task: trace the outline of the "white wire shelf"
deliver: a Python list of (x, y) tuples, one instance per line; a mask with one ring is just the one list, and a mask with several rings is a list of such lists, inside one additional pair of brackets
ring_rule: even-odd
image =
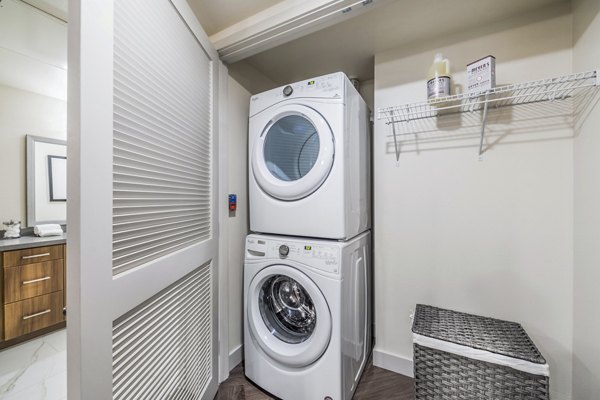
[[(527, 105), (534, 106), (541, 103), (566, 101), (566, 106), (570, 108), (572, 114), (576, 113), (576, 108), (580, 108), (590, 94), (596, 91), (600, 86), (600, 76), (597, 70), (579, 73), (553, 78), (498, 87), (484, 92), (459, 94), (438, 99), (383, 108), (378, 109), (377, 120), (385, 120), (387, 124), (392, 126), (397, 161), (400, 155), (399, 136), (412, 134), (418, 135), (419, 131), (412, 122), (454, 114), (477, 112), (480, 116), (480, 135), (479, 156), (482, 156), (487, 116), (489, 108), (499, 109), (511, 106)], [(573, 101), (577, 98), (581, 98), (579, 102)]]

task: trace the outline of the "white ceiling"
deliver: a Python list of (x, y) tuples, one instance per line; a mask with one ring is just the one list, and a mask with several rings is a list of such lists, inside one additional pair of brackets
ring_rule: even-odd
[[(515, 20), (528, 13), (527, 21), (544, 16), (548, 8), (559, 8), (568, 12), (571, 0), (396, 0), (391, 3), (346, 21), (266, 51), (229, 66), (232, 76), (253, 93), (291, 82), (340, 70), (361, 80), (369, 80), (374, 78), (374, 55), (390, 49), (428, 41), (442, 42), (445, 37), (478, 27), (501, 30), (507, 19)], [(256, 85), (258, 74), (262, 74), (268, 79), (262, 79), (262, 85)], [(254, 76), (247, 75), (250, 70)]]
[(66, 23), (19, 0), (3, 0), (0, 9), (0, 84), (10, 86), (40, 94), (65, 100), (67, 93), (67, 27)]
[[(505, 28), (507, 20), (516, 21), (522, 17), (526, 21), (541, 19), (552, 9), (569, 10), (570, 0), (393, 0), (390, 4), (384, 5), (356, 17), (263, 52), (229, 66), (231, 75), (249, 90), (254, 93), (287, 83), (340, 70), (363, 81), (373, 79), (374, 71), (374, 55), (393, 48), (417, 46), (423, 46), (425, 42), (435, 52), (435, 45), (443, 47), (445, 38), (462, 33), (473, 32), (473, 28), (482, 27), (491, 31)], [(207, 33), (211, 35), (285, 0), (187, 0)], [(67, 19), (67, 0), (22, 0), (63, 20)]]
[(22, 0), (26, 3), (38, 9), (56, 17), (66, 22), (68, 18), (68, 0)]
[(283, 1), (284, 0), (187, 0), (190, 6), (199, 20), (205, 31), (209, 36), (253, 15), (263, 10)]

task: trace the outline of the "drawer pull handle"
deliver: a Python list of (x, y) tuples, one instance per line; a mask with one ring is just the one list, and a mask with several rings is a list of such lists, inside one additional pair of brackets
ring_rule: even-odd
[(39, 257), (50, 256), (51, 253), (49, 252), (40, 254), (35, 255), (23, 256), (22, 257), (23, 260), (28, 259), (37, 258)]
[(23, 316), (23, 318), (21, 319), (25, 320), (36, 317), (46, 314), (51, 312), (51, 309), (48, 309), (34, 314)]
[(41, 282), (44, 281), (51, 279), (51, 277), (49, 276), (44, 276), (46, 277), (31, 280), (25, 281), (22, 282), (22, 285), (24, 285)]

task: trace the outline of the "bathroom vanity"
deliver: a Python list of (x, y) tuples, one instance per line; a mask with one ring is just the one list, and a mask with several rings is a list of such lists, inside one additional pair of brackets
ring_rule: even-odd
[(66, 236), (41, 238), (30, 236), (25, 236), (18, 239), (0, 240), (0, 298), (2, 302), (0, 309), (0, 349), (8, 347), (40, 335), (66, 327), (65, 313), (66, 241)]

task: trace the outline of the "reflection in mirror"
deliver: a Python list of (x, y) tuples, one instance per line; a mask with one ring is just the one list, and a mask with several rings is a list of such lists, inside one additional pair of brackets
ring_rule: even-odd
[[(64, 161), (49, 156), (64, 157), (67, 132), (67, 0), (0, 0), (0, 151), (0, 183), (0, 221), (21, 221), (20, 238), (3, 239), (4, 226), (0, 225), (0, 255), (4, 268), (0, 266), (0, 399), (67, 399), (66, 337), (64, 309), (65, 304), (67, 264), (66, 259), (66, 236), (35, 237), (32, 229), (26, 226), (47, 221), (65, 221)], [(28, 211), (28, 195), (36, 200), (30, 204), (39, 203), (32, 213)], [(33, 166), (28, 179), (28, 161)], [(28, 134), (31, 149), (28, 157)]]
[(31, 227), (40, 224), (51, 223), (66, 224), (66, 141), (57, 139), (51, 139), (27, 135), (27, 225)]
[[(27, 207), (26, 134), (55, 139), (66, 140), (67, 104), (67, 45), (66, 0), (0, 0), (0, 148), (3, 152), (0, 156), (0, 179), (3, 188), (0, 192), (0, 222), (12, 220), (22, 222), (21, 227), (25, 229), (28, 225)], [(5, 228), (0, 225), (0, 232)]]

